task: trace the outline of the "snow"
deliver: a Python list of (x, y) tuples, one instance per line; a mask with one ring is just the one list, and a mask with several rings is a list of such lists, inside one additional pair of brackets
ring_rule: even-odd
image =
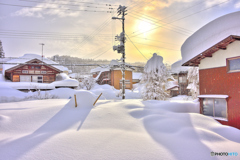
[(79, 82), (78, 80), (69, 78), (69, 76), (65, 73), (60, 73), (58, 76), (57, 74), (56, 81), (52, 82), (51, 84), (55, 86), (56, 87), (78, 87), (79, 83)]
[(54, 85), (56, 87), (78, 87), (79, 83), (79, 81), (75, 79), (69, 79), (71, 78), (59, 81), (55, 81), (50, 84)]
[(190, 67), (182, 66), (182, 60), (180, 60), (176, 62), (171, 65), (171, 72), (174, 73), (179, 74), (181, 72), (188, 72), (189, 68), (192, 68)]
[(144, 85), (142, 93), (143, 100), (165, 100), (169, 97), (168, 93), (165, 92), (165, 85), (169, 76), (169, 73), (163, 63), (163, 57), (159, 56), (155, 53), (154, 53), (152, 57), (147, 61), (147, 63), (144, 68), (144, 72), (142, 76), (141, 83), (144, 83)]
[[(46, 58), (41, 56), (42, 55), (32, 54), (24, 54), (23, 56), (15, 59), (12, 59), (6, 62), (7, 63), (26, 63), (26, 62), (31, 60), (33, 59), (37, 59), (41, 61), (42, 61), (43, 58), (43, 62), (47, 64), (59, 64), (55, 62)], [(1, 73), (5, 74), (5, 70), (9, 69), (18, 65), (19, 64), (3, 64), (3, 72)], [(55, 65), (50, 65), (62, 71), (69, 71), (68, 68), (64, 67), (65, 66)]]
[(179, 81), (174, 80), (176, 81), (169, 81), (166, 83), (166, 87), (165, 90), (167, 90), (175, 88), (175, 87), (179, 87), (178, 82)]
[(110, 71), (110, 67), (108, 66), (100, 66), (102, 67), (97, 67), (93, 69), (92, 68), (90, 72), (93, 73), (99, 72)]
[[(204, 116), (197, 113), (199, 109), (197, 103), (191, 102), (180, 103), (176, 102), (162, 101), (150, 100), (152, 101), (132, 100), (99, 100), (94, 108), (92, 105), (94, 98), (90, 92), (77, 92), (79, 107), (72, 106), (73, 100), (57, 99), (39, 100), (0, 104), (0, 123), (1, 127), (0, 138), (0, 155), (1, 159), (15, 160), (50, 159), (102, 159), (106, 160), (119, 159), (167, 159), (172, 160), (177, 159), (211, 159), (210, 153), (213, 151), (218, 152), (235, 152), (240, 153), (240, 130), (232, 127), (222, 125), (210, 117)], [(235, 159), (239, 156), (217, 157), (213, 157), (216, 159)]]
[(232, 13), (231, 13), (218, 18), (207, 24), (201, 28), (186, 40), (182, 46), (181, 50), (182, 58), (182, 64), (188, 61), (209, 48), (231, 35), (240, 35), (240, 23), (239, 19), (240, 15), (240, 11)]
[(134, 79), (141, 80), (142, 77), (142, 73), (140, 72), (132, 72), (132, 79)]
[(12, 87), (10, 88), (17, 89), (55, 89), (55, 88), (54, 84), (50, 83), (44, 83), (28, 82), (3, 82), (5, 83), (1, 82), (0, 83), (0, 87), (5, 86)]
[(144, 72), (146, 73), (150, 73), (153, 72), (157, 74), (161, 74), (163, 63), (163, 57), (159, 56), (155, 53), (154, 53), (151, 59), (150, 58), (144, 68)]
[[(109, 85), (95, 85), (90, 91), (65, 88), (54, 89), (50, 91), (43, 91), (24, 93), (10, 87), (5, 84), (11, 83), (2, 81), (0, 85), (0, 122), (1, 129), (0, 136), (0, 159), (6, 160), (59, 159), (102, 159), (106, 160), (119, 159), (167, 159), (171, 160), (184, 159), (211, 159), (210, 153), (213, 151), (218, 152), (229, 152), (240, 153), (240, 130), (229, 126), (225, 126), (216, 121), (212, 118), (199, 114), (199, 102), (196, 100), (192, 101), (188, 96), (179, 96), (171, 98), (169, 101), (161, 101), (153, 100), (143, 101), (140, 94), (144, 85), (140, 83), (134, 85), (134, 90), (126, 90), (126, 97), (131, 99), (121, 100), (121, 97), (116, 97), (117, 90)], [(104, 93), (97, 102), (94, 107), (93, 104), (100, 93)], [(74, 95), (76, 95), (78, 107), (75, 107), (75, 102)], [(235, 159), (239, 157), (233, 156), (226, 157), (228, 159)], [(44, 99), (50, 97), (56, 97), (59, 99)], [(41, 100), (33, 99), (41, 96)], [(221, 159), (225, 157), (214, 157), (217, 159)]]
[(199, 95), (198, 98), (224, 98), (225, 99), (229, 97), (228, 95)]

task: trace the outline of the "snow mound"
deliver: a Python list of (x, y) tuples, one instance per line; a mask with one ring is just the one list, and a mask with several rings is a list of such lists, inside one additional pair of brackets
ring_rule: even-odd
[(56, 87), (77, 87), (79, 85), (79, 81), (75, 79), (72, 79), (68, 78), (70, 79), (66, 79), (59, 81), (57, 81), (50, 83)]
[(94, 103), (97, 97), (96, 95), (91, 92), (82, 90), (78, 91), (76, 91), (72, 96), (70, 100), (66, 105), (68, 107), (74, 108), (75, 106), (75, 100), (74, 95), (76, 95), (77, 103), (77, 108), (88, 107), (93, 107), (93, 103)]
[(9, 102), (11, 102), (20, 101), (20, 100), (25, 98), (26, 94), (27, 93), (24, 93), (15, 89), (12, 88), (6, 85), (6, 83), (0, 83), (0, 103)]
[(240, 23), (239, 19), (240, 15), (240, 11), (229, 14), (228, 14), (216, 19), (202, 27), (185, 41), (181, 48), (182, 60), (183, 58), (182, 62), (183, 64), (196, 56), (214, 45), (231, 35), (240, 35)]

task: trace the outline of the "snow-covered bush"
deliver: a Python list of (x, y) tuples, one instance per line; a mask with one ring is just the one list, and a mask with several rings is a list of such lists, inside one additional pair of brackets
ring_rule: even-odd
[(199, 71), (198, 67), (193, 67), (189, 69), (188, 72), (188, 76), (187, 78), (189, 82), (189, 87), (187, 88), (189, 88), (193, 99), (196, 99), (198, 97), (199, 93)]
[(24, 98), (26, 100), (32, 100), (39, 99), (37, 100), (50, 99), (55, 99), (59, 98), (55, 95), (50, 94), (48, 91), (42, 91), (38, 90), (35, 92), (29, 91), (28, 94), (29, 95)]
[(163, 58), (155, 53), (154, 53), (152, 58), (148, 60), (148, 61), (144, 68), (144, 72), (142, 76), (141, 83), (144, 83), (144, 88), (143, 86), (142, 94), (143, 100), (165, 100), (170, 97), (169, 96), (165, 91), (165, 83), (167, 82), (167, 78), (169, 74), (166, 68), (163, 63)]
[(94, 78), (91, 76), (87, 77), (85, 77), (82, 82), (79, 83), (79, 88), (83, 89), (84, 88), (86, 87), (87, 90), (89, 90), (94, 87), (95, 83), (96, 83)]
[(69, 79), (69, 76), (65, 73), (61, 73), (56, 76), (56, 81), (61, 81), (62, 80)]

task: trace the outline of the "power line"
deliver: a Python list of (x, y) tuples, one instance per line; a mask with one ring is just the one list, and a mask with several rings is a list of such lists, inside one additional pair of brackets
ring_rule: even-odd
[[(110, 4), (96, 3), (90, 2), (86, 2), (72, 1), (68, 1), (66, 2), (72, 3), (81, 3), (88, 4), (101, 5), (115, 6), (119, 6), (118, 5)], [(65, 0), (58, 0), (58, 2), (65, 2), (67, 1)], [(19, 0), (22, 1), (31, 1), (29, 0)]]
[(137, 37), (133, 37), (133, 38), (137, 38), (146, 40), (158, 42), (166, 44), (175, 45), (179, 46), (181, 45), (177, 44), (165, 42), (160, 41), (146, 38), (135, 36)]
[[(169, 28), (157, 24), (150, 23), (151, 24), (155, 25), (154, 25), (163, 28), (164, 29), (170, 30), (174, 32), (178, 33), (186, 36), (190, 36), (182, 32), (182, 31), (178, 31), (173, 29), (169, 29)], [(133, 17), (137, 19), (139, 19), (139, 18), (136, 18), (137, 17), (131, 16), (131, 15), (128, 16)], [(143, 21), (147, 22), (148, 21), (142, 20)], [(134, 34), (135, 32), (131, 33)], [(139, 31), (137, 31), (138, 33)], [(140, 19), (141, 20), (141, 19)], [(148, 23), (149, 23), (149, 22)], [(189, 34), (189, 33), (188, 34)]]
[[(153, 22), (156, 23), (160, 24), (161, 21), (161, 23), (165, 23), (167, 22), (163, 22), (162, 19), (160, 19), (154, 18), (145, 14), (140, 15), (142, 16), (137, 15), (138, 13), (138, 11), (136, 15), (136, 13), (130, 13), (133, 14), (139, 17), (144, 18)], [(171, 24), (170, 23), (171, 27), (177, 27), (177, 29), (181, 30), (187, 33), (191, 33), (192, 35), (193, 31), (191, 31), (188, 29), (178, 26)], [(145, 17), (142, 17), (143, 16)], [(151, 20), (152, 19), (154, 20)]]
[(126, 35), (130, 41), (139, 52), (139, 54), (140, 52), (142, 56), (147, 60), (148, 60), (141, 52), (131, 40), (127, 34)]
[(167, 16), (161, 19), (162, 20), (164, 20), (171, 17), (183, 12), (185, 12), (187, 10), (199, 5), (205, 2), (206, 1), (201, 1), (201, 2), (187, 8), (181, 11), (175, 13), (169, 16)]
[[(163, 49), (177, 51), (181, 51), (179, 50), (171, 49), (169, 48), (161, 47), (153, 45), (143, 44), (145, 43), (133, 42), (138, 44), (150, 46)], [(131, 42), (133, 43), (132, 40)]]
[[(227, 1), (222, 2), (212, 6), (199, 11), (194, 13), (181, 18), (175, 20), (171, 22), (169, 22), (163, 25), (164, 26), (175, 22), (186, 18), (199, 13), (201, 12), (209, 9), (215, 7), (219, 5), (227, 2), (231, 0), (227, 0)], [(131, 36), (134, 37), (141, 34), (154, 30), (158, 28), (162, 27), (161, 25), (160, 27), (156, 27), (147, 31)]]
[[(69, 6), (82, 7), (80, 5), (68, 4), (64, 3), (66, 4), (61, 3), (47, 2), (38, 1), (26, 0), (19, 0), (21, 1), (32, 2), (37, 3), (52, 4), (64, 5)], [(91, 6), (85, 6), (83, 7), (96, 8), (105, 8), (106, 10), (106, 7), (111, 7), (111, 4), (101, 4), (103, 5), (105, 5), (105, 7), (101, 7)], [(100, 5), (100, 4), (93, 4), (95, 5)], [(93, 3), (90, 4), (92, 5)], [(87, 4), (89, 4), (88, 2)], [(113, 9), (112, 7), (111, 9)]]
[(102, 11), (98, 10), (100, 11), (96, 10), (82, 10), (76, 9), (78, 10), (74, 9), (69, 9), (55, 8), (38, 7), (30, 6), (22, 5), (10, 4), (0, 3), (0, 5), (10, 6), (19, 7), (35, 8), (49, 9), (58, 10), (73, 11), (77, 11), (92, 12), (102, 12), (111, 13), (111, 11)]

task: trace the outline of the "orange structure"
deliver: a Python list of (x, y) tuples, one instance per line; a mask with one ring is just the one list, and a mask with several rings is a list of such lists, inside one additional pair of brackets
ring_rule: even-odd
[[(96, 68), (91, 70), (91, 72), (93, 76), (96, 80), (97, 83), (101, 85), (102, 84), (108, 84), (112, 86), (116, 89), (121, 89), (122, 87), (122, 72), (120, 67), (119, 69), (119, 65), (118, 62), (114, 61), (111, 61), (110, 65), (103, 66), (99, 67)], [(128, 89), (132, 89), (132, 83), (133, 85), (132, 78), (132, 70), (133, 70), (129, 65), (127, 70), (125, 70), (125, 88)]]

